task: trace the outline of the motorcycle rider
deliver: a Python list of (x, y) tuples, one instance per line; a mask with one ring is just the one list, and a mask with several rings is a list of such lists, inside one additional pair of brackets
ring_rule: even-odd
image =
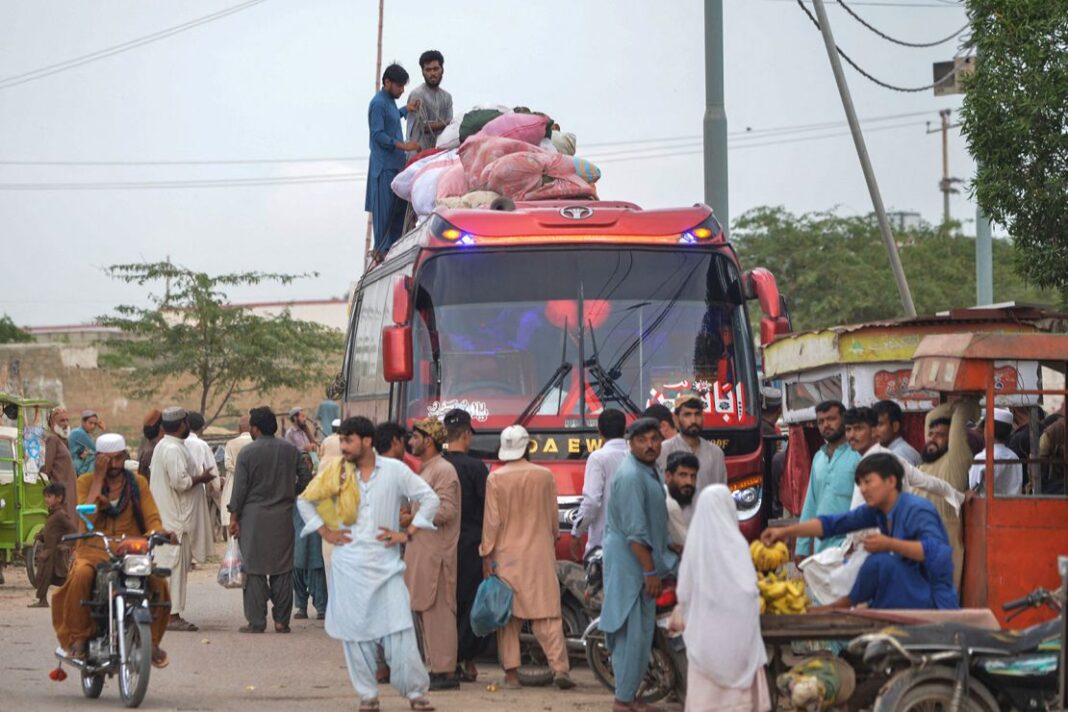
[[(118, 434), (103, 434), (97, 441), (94, 471), (80, 476), (77, 481), (77, 500), (79, 504), (97, 504), (97, 513), (89, 517), (95, 529), (111, 538), (124, 536), (139, 537), (157, 533), (176, 538), (165, 530), (146, 478), (125, 470), (125, 461), (128, 455), (124, 438)], [(53, 596), (52, 607), (53, 624), (60, 646), (74, 657), (85, 657), (88, 640), (96, 634), (90, 611), (81, 601), (91, 599), (97, 564), (110, 561), (103, 543), (98, 537), (78, 541), (74, 554), (75, 558), (66, 582)], [(170, 602), (169, 587), (162, 577), (150, 576), (147, 583), (151, 593), (152, 665), (160, 669), (168, 664), (167, 655), (159, 646), (167, 625)]]

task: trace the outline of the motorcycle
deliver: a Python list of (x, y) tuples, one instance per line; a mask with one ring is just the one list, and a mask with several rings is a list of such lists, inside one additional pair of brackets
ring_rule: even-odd
[[(850, 652), (862, 656), (868, 666), (889, 676), (889, 680), (881, 689), (872, 708), (873, 712), (916, 712), (923, 710), (994, 712), (1001, 710), (1062, 710), (1063, 700), (1058, 692), (1059, 666), (1064, 643), (1062, 616), (1055, 619), (1018, 631), (993, 631), (955, 623), (914, 626), (890, 629), (856, 638), (849, 645)], [(1063, 609), (1064, 587), (1054, 592), (1041, 588), (1022, 598), (1002, 605), (1004, 610), (1020, 612), (1028, 608), (1045, 606), (1059, 612)]]
[[(636, 699), (650, 705), (673, 694), (681, 704), (685, 702), (687, 663), (685, 647), (681, 633), (671, 631), (668, 625), (677, 602), (674, 580), (667, 579), (661, 594), (656, 600), (656, 626), (649, 666), (639, 687)], [(603, 599), (603, 552), (597, 547), (586, 556), (586, 603), (595, 609), (590, 612), (595, 617), (586, 628), (581, 639), (585, 647), (587, 662), (595, 677), (608, 689), (614, 690), (615, 686), (610, 653), (607, 648), (604, 633), (599, 630), (600, 613), (600, 603)]]
[[(98, 698), (102, 693), (105, 677), (118, 676), (120, 697), (126, 707), (138, 707), (146, 695), (152, 664), (152, 650), (149, 575), (169, 576), (170, 570), (154, 566), (152, 552), (156, 545), (171, 543), (168, 536), (154, 534), (148, 537), (124, 537), (114, 540), (97, 531), (66, 535), (62, 540), (67, 542), (100, 537), (110, 560), (107, 564), (98, 564), (92, 598), (82, 604), (88, 606), (96, 628), (96, 635), (89, 640), (84, 658), (76, 658), (59, 648), (54, 654), (59, 660), (80, 670), (82, 693), (89, 698)], [(82, 515), (95, 513), (96, 505), (78, 505), (78, 512)]]

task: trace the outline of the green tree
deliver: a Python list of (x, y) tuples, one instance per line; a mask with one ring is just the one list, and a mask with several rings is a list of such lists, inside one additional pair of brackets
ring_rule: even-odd
[[(800, 330), (902, 317), (900, 303), (878, 228), (872, 216), (839, 217), (830, 213), (808, 213), (797, 217), (780, 207), (760, 207), (743, 214), (735, 223), (730, 236), (746, 269), (763, 265), (772, 271), (788, 301), (795, 329)], [(975, 239), (924, 226), (895, 235), (918, 314), (923, 314), (973, 305), (975, 290)], [(995, 296), (999, 302), (1051, 303), (1057, 295), (1027, 286), (1012, 268), (1012, 246), (1005, 240), (994, 240)]]
[(25, 343), (33, 341), (33, 337), (30, 334), (18, 327), (8, 315), (4, 314), (0, 319), (0, 343)]
[(288, 310), (275, 317), (259, 316), (229, 305), (224, 289), (273, 281), (284, 285), (304, 276), (255, 272), (211, 275), (164, 262), (115, 265), (106, 270), (111, 277), (140, 286), (164, 284), (163, 292), (149, 292), (149, 307), (121, 305), (114, 314), (100, 318), (100, 324), (117, 327), (129, 338), (116, 341), (102, 360), (105, 365), (130, 369), (133, 396), (148, 398), (160, 392), (169, 383), (181, 383), (180, 394), (196, 393), (200, 408), (209, 423), (225, 412), (234, 396), (249, 392), (264, 394), (280, 388), (303, 388), (329, 380), (342, 353), (343, 337), (339, 331), (311, 322), (292, 319)]
[(1063, 0), (967, 0), (972, 43), (977, 53), (976, 71), (967, 79), (961, 116), (962, 130), (979, 167), (971, 188), (980, 205), (992, 220), (1006, 227), (1015, 244), (1018, 269), (1036, 285), (1059, 290), (1062, 302), (1068, 304), (1068, 3)]

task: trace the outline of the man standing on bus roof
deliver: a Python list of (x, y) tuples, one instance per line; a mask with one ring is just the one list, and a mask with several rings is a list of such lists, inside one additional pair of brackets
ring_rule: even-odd
[(406, 163), (406, 152), (420, 150), (417, 142), (404, 142), (399, 118), (407, 116), (409, 111), (417, 111), (420, 105), (417, 99), (411, 100), (408, 105), (397, 110), (396, 102), (403, 94), (409, 79), (407, 71), (398, 64), (391, 64), (384, 70), (381, 90), (375, 94), (369, 105), (368, 122), (370, 137), (370, 155), (365, 206), (365, 210), (371, 213), (374, 238), (372, 258), (379, 262), (392, 244), (402, 235), (405, 205), (392, 191), (391, 183)]
[[(457, 550), (460, 533), (461, 504), (460, 499), (460, 484), (455, 467), (441, 456), (441, 449), (446, 439), (446, 428), (436, 417), (414, 420), (411, 442), (412, 453), (421, 460), (420, 476), (439, 498), (440, 504), (432, 521), (436, 529), (423, 533), (407, 545), (404, 558), (406, 567), (405, 578), (411, 597), (411, 608), (421, 621), (427, 664), (430, 671), (430, 690), (456, 689), (460, 686), (456, 676), (457, 658), (456, 591), (457, 587)], [(401, 527), (406, 527), (414, 520), (413, 515), (401, 513)]]
[(674, 411), (679, 430), (678, 434), (663, 443), (657, 466), (660, 473), (664, 473), (668, 455), (678, 451), (690, 452), (698, 458), (700, 465), (694, 498), (698, 497), (703, 489), (711, 484), (727, 484), (725, 457), (721, 448), (701, 437), (703, 427), (705, 403), (701, 398), (694, 396), (677, 403)]
[(415, 99), (419, 101), (419, 108), (407, 117), (408, 141), (418, 143), (421, 150), (433, 148), (441, 131), (453, 120), (453, 104), (451, 94), (440, 87), (443, 75), (444, 56), (437, 50), (429, 50), (420, 55), (419, 62), (425, 82), (409, 94), (409, 100)]

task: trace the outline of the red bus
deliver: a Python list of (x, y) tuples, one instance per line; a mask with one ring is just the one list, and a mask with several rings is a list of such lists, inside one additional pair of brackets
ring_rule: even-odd
[[(513, 210), (441, 210), (396, 242), (384, 262), (367, 271), (353, 291), (342, 386), (346, 414), (405, 423), (460, 407), (470, 412), (476, 432), (472, 448), (493, 464), (501, 430), (519, 421), (532, 434), (531, 459), (552, 469), (557, 479), (561, 530), (569, 530), (580, 499), (586, 455), (601, 445), (596, 429), (597, 415), (605, 408), (618, 408), (633, 419), (648, 405), (696, 395), (706, 401), (704, 436), (723, 447), (744, 533), (752, 539), (763, 525), (762, 447), (757, 362), (746, 301), (760, 299), (762, 342), (790, 329), (773, 276), (765, 270), (742, 271), (734, 251), (708, 206), (644, 211), (630, 202), (519, 202)], [(563, 536), (557, 550), (566, 553), (568, 540)]]

